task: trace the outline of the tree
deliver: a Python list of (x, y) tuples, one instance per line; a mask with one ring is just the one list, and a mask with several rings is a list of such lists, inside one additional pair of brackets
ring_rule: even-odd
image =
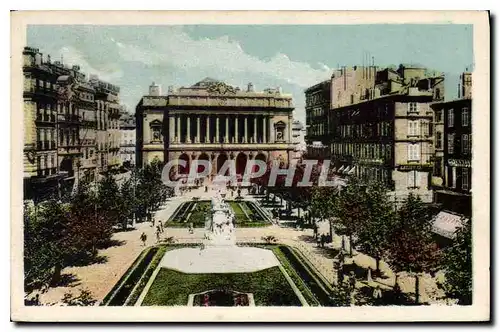
[(366, 203), (367, 199), (366, 187), (358, 179), (353, 177), (349, 181), (347, 186), (340, 191), (335, 208), (335, 222), (334, 227), (338, 233), (349, 237), (349, 255), (352, 256), (353, 252), (353, 248), (355, 245), (353, 237), (356, 236), (360, 229), (360, 224), (367, 219), (369, 214)]
[(70, 292), (65, 293), (62, 302), (69, 306), (91, 306), (93, 305), (98, 301), (93, 298), (92, 294), (89, 290), (85, 289), (80, 289), (80, 294), (77, 296), (75, 296)]
[(430, 271), (437, 267), (440, 254), (436, 244), (432, 238), (432, 221), (430, 211), (420, 198), (410, 193), (397, 215), (397, 220), (391, 237), (392, 242), (389, 248), (388, 255), (389, 261), (391, 265), (397, 272), (406, 271), (415, 274), (415, 287), (416, 301), (418, 304), (419, 296), (419, 273)]
[(72, 248), (73, 253), (69, 265), (82, 261), (85, 262), (96, 257), (98, 247), (102, 246), (108, 243), (111, 238), (113, 230), (113, 222), (109, 217), (109, 212), (105, 211), (100, 211), (98, 208), (97, 196), (94, 191), (90, 190), (87, 184), (81, 183), (72, 199), (72, 203), (70, 209), (66, 241), (65, 245)]
[(120, 195), (119, 188), (114, 178), (110, 175), (106, 175), (98, 184), (97, 201), (97, 208), (101, 215), (102, 213), (107, 220), (114, 225), (124, 222), (120, 218), (122, 215), (121, 211), (123, 207), (120, 199)]
[(366, 219), (360, 220), (357, 234), (360, 250), (376, 259), (376, 266), (375, 273), (380, 274), (380, 261), (389, 247), (392, 241), (391, 237), (396, 221), (394, 210), (392, 204), (389, 199), (387, 190), (381, 183), (371, 182), (366, 191), (365, 201), (360, 203), (365, 205), (366, 215)]
[(134, 191), (134, 183), (133, 179), (128, 179), (121, 184), (119, 191), (119, 219), (121, 222), (123, 229), (126, 229), (128, 224), (128, 220), (132, 217), (135, 211), (137, 204), (137, 202)]
[(352, 292), (351, 288), (348, 283), (342, 281), (342, 282), (339, 283), (332, 286), (331, 300), (333, 306), (343, 307), (347, 306), (351, 306), (352, 302)]
[(446, 282), (444, 286), (446, 292), (449, 297), (457, 299), (459, 304), (464, 305), (472, 305), (472, 299), (472, 236), (471, 221), (464, 218), (462, 221), (462, 226), (456, 229), (455, 234), (455, 244), (444, 251), (442, 263), (445, 271)]
[(25, 206), (24, 215), (24, 256), (25, 290), (29, 293), (35, 289), (52, 284), (56, 284), (59, 280), (61, 271), (64, 266), (64, 263), (70, 253), (67, 246), (64, 244), (68, 225), (68, 219), (67, 206), (52, 199), (36, 206), (32, 208)]

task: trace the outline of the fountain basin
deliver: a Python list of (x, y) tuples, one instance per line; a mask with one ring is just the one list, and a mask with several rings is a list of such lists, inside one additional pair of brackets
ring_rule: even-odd
[(251, 247), (223, 246), (217, 247), (195, 248), (184, 248), (173, 250), (166, 252), (160, 263), (161, 267), (172, 269), (186, 273), (237, 273), (254, 272), (276, 266), (280, 264), (272, 251), (266, 249)]

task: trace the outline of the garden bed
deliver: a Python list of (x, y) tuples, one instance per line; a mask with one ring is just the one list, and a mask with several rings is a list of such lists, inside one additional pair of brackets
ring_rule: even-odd
[(173, 227), (189, 227), (192, 222), (194, 228), (201, 228), (205, 227), (205, 220), (206, 216), (210, 209), (210, 201), (204, 200), (202, 201), (195, 201), (185, 202), (180, 205), (174, 212), (171, 217), (167, 220), (166, 226)]
[(251, 273), (198, 274), (188, 274), (168, 269), (162, 268), (157, 275), (142, 304), (144, 306), (187, 306), (189, 294), (198, 293), (213, 289), (224, 289), (245, 293), (253, 293), (256, 306), (301, 306), (301, 302), (278, 267), (274, 267), (267, 269)]
[(152, 247), (143, 252), (132, 266), (124, 275), (117, 284), (119, 286), (113, 288), (113, 290), (106, 296), (101, 305), (112, 306), (120, 306), (124, 305), (127, 299), (135, 286), (139, 281), (148, 267), (153, 258), (159, 249), (158, 247)]

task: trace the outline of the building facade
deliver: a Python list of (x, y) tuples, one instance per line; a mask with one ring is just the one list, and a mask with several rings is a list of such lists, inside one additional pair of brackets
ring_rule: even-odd
[(434, 172), (435, 182), (434, 180), (435, 196), (436, 202), (442, 204), (444, 209), (469, 216), (471, 215), (472, 161), (472, 106), (471, 93), (472, 85), (470, 73), (464, 73), (461, 77), (461, 86), (459, 91), (458, 99), (446, 102), (436, 103), (432, 105), (437, 119), (437, 114), (442, 120), (442, 135), (436, 129), (436, 142), (439, 136), (444, 141), (440, 144), (443, 146), (442, 159), (438, 159), (438, 155), (436, 155), (436, 162), (439, 162), (439, 167), (435, 167)]
[(24, 149), (23, 153), (24, 183), (24, 191), (26, 199), (42, 199), (52, 195), (58, 191), (59, 182), (64, 175), (59, 172), (57, 137), (57, 120), (58, 104), (57, 81), (60, 73), (54, 70), (49, 58), (45, 59), (38, 49), (26, 46), (23, 51), (23, 64), (24, 86), (23, 92), (24, 128)]
[(331, 81), (327, 80), (317, 84), (305, 90), (306, 105), (305, 109), (306, 113), (306, 135), (305, 139), (307, 148), (307, 154), (309, 158), (329, 158), (329, 154), (328, 147), (331, 135), (331, 126), (329, 114), (331, 99)]
[(305, 140), (306, 129), (302, 123), (298, 120), (294, 120), (292, 123), (292, 135), (291, 142), (294, 146), (294, 152), (292, 155), (292, 161), (296, 162), (301, 159), (303, 155), (307, 150), (307, 146)]
[(96, 128), (96, 155), (98, 168), (100, 172), (105, 172), (113, 168), (121, 166), (121, 158), (119, 153), (121, 138), (121, 133), (119, 127), (119, 120), (121, 115), (122, 107), (119, 102), (120, 87), (100, 80), (95, 76), (91, 76), (89, 81), (95, 92), (96, 114), (97, 125)]
[(386, 69), (377, 71), (376, 67), (343, 69), (332, 76), (332, 106), (331, 115), (334, 125), (330, 148), (335, 170), (339, 175), (354, 175), (366, 179), (375, 179), (386, 184), (390, 189), (396, 201), (403, 199), (411, 192), (417, 194), (426, 202), (432, 201), (431, 181), (433, 169), (434, 143), (433, 129), (434, 115), (431, 103), (442, 98), (444, 87), (444, 79), (441, 75), (432, 76), (423, 68), (401, 65), (398, 70)]
[(135, 159), (136, 161), (135, 153), (136, 133), (136, 129), (135, 118), (133, 115), (123, 112), (120, 121), (120, 130), (121, 134), (120, 151), (120, 156), (122, 165), (126, 167), (131, 167), (135, 166)]
[[(23, 53), (24, 93), (24, 189), (25, 199), (41, 200), (63, 194), (72, 190), (81, 179), (85, 178), (91, 181), (96, 178), (97, 173), (106, 169), (99, 162), (99, 137), (108, 137), (107, 120), (103, 122), (97, 107), (98, 92), (93, 84), (80, 70), (80, 66), (69, 67), (58, 61), (52, 62), (49, 55), (45, 59), (37, 48), (25, 47)], [(104, 128), (105, 134), (98, 134)]]
[(248, 84), (246, 90), (235, 88), (217, 80), (207, 78), (190, 87), (182, 87), (176, 90), (170, 86), (167, 95), (162, 95), (160, 87), (154, 84), (150, 87), (149, 95), (142, 98), (136, 109), (137, 142), (136, 147), (137, 166), (144, 165), (156, 159), (164, 162), (181, 159), (187, 163), (188, 167), (179, 167), (179, 172), (187, 172), (192, 160), (201, 159), (210, 161), (212, 165), (212, 172), (218, 172), (226, 160), (231, 159), (236, 161), (236, 173), (242, 174), (247, 160), (252, 159), (281, 161), (288, 163), (294, 147), (291, 141), (292, 114), (293, 108), (291, 95), (283, 94), (280, 88), (256, 92), (252, 84)]

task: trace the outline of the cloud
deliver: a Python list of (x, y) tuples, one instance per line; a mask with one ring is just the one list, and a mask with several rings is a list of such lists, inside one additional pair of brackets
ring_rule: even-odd
[(122, 69), (116, 64), (100, 64), (97, 69), (95, 65), (91, 65), (85, 58), (84, 54), (76, 49), (69, 46), (65, 46), (60, 49), (58, 53), (62, 56), (64, 63), (71, 66), (76, 65), (80, 66), (81, 71), (89, 75), (97, 75), (101, 79), (107, 81), (112, 82), (122, 77), (124, 73)]
[(152, 47), (142, 47), (136, 44), (113, 40), (119, 49), (119, 53), (123, 60), (139, 62), (149, 66), (162, 65), (167, 65), (188, 70), (204, 70), (209, 69), (223, 73), (227, 73), (227, 77), (236, 74), (258, 74), (274, 81), (279, 80), (304, 88), (311, 86), (319, 81), (327, 79), (331, 73), (331, 68), (321, 63), (318, 69), (312, 67), (309, 63), (291, 60), (286, 54), (278, 53), (269, 60), (264, 60), (246, 53), (239, 42), (232, 40), (227, 36), (212, 39), (206, 38), (196, 40), (192, 38), (184, 31), (180, 29), (168, 29), (166, 33), (160, 35), (150, 36), (149, 45), (156, 45)]

